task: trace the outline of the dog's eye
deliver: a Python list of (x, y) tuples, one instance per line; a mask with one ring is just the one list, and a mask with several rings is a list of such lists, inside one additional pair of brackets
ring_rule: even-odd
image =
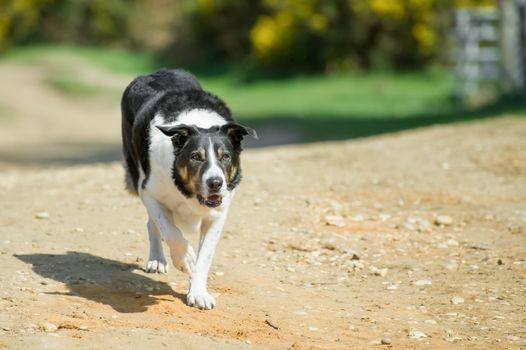
[(231, 159), (231, 158), (230, 154), (226, 153), (224, 153), (223, 155), (222, 153), (221, 160), (223, 161), (227, 161)]
[(200, 154), (196, 152), (197, 153), (192, 153), (190, 157), (191, 160), (196, 161), (202, 161)]

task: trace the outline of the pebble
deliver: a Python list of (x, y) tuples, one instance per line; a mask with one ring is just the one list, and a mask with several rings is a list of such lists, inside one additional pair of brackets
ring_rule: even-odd
[(426, 220), (419, 217), (408, 217), (403, 225), (404, 228), (408, 230), (416, 230), (420, 232), (426, 232), (430, 231), (431, 226), (429, 222), (429, 221)]
[(300, 310), (302, 309), (298, 310), (297, 310), (292, 313), (299, 316), (301, 316), (307, 315), (307, 312), (304, 310)]
[(362, 222), (366, 220), (366, 217), (365, 216), (361, 214), (358, 214), (350, 218), (352, 221), (357, 222)]
[(387, 285), (386, 289), (389, 290), (396, 290), (400, 287), (396, 284), (390, 284), (388, 285)]
[(35, 217), (38, 219), (48, 219), (50, 216), (48, 212), (42, 211), (43, 212), (39, 212), (35, 214)]
[(447, 244), (449, 246), (457, 246), (459, 245), (458, 241), (457, 241), (454, 239), (448, 239)]
[(453, 330), (449, 329), (445, 329), (444, 331), (445, 335), (443, 336), (443, 340), (450, 342), (454, 342), (458, 340), (462, 340), (462, 338), (454, 335)]
[(455, 305), (459, 304), (464, 303), (464, 298), (460, 296), (453, 296), (451, 299), (451, 303)]
[(425, 320), (424, 323), (427, 324), (437, 324), (437, 321), (433, 319), (427, 319), (429, 320)]
[(422, 280), (418, 280), (413, 282), (414, 285), (419, 286), (432, 285), (432, 281), (431, 280), (423, 279)]
[(468, 244), (468, 247), (475, 250), (487, 250), (491, 247), (490, 246), (488, 243), (484, 242), (478, 242), (474, 243)]
[(417, 339), (426, 338), (427, 336), (424, 332), (414, 329), (412, 329), (409, 334), (409, 337), (413, 339)]
[(345, 221), (343, 217), (338, 215), (329, 215), (325, 216), (326, 225), (340, 227), (345, 227)]
[(217, 270), (214, 274), (217, 276), (223, 276), (224, 274), (224, 272), (218, 271)]
[(391, 339), (387, 337), (385, 337), (381, 339), (381, 344), (384, 345), (388, 345), (392, 343)]
[(378, 276), (386, 277), (384, 276), (386, 276), (388, 272), (388, 268), (386, 268), (380, 269), (374, 266), (371, 266), (370, 269), (371, 274)]
[(447, 226), (452, 224), (453, 223), (453, 219), (449, 216), (445, 215), (440, 215), (435, 218), (435, 223), (436, 225), (440, 225)]
[(351, 249), (347, 249), (346, 252), (346, 254), (350, 255), (350, 259), (353, 260), (360, 260), (360, 258), (356, 253), (355, 251)]
[(49, 322), (45, 322), (42, 327), (45, 332), (55, 332), (59, 329), (58, 328), (55, 324)]

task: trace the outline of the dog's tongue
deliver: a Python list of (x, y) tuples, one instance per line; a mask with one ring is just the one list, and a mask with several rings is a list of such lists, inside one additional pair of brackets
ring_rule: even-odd
[(211, 195), (207, 197), (206, 196), (205, 204), (210, 207), (216, 207), (220, 205), (222, 201), (222, 197), (218, 195)]

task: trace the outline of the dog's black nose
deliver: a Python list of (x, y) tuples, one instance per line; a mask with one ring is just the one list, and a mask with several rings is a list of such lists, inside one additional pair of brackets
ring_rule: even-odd
[(207, 180), (207, 185), (210, 191), (217, 191), (221, 189), (223, 182), (223, 180), (219, 177), (212, 177)]

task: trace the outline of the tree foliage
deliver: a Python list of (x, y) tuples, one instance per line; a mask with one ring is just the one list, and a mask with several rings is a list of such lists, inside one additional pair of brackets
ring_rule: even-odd
[(453, 0), (372, 0), (183, 0), (176, 2), (168, 0), (0, 0), (0, 50), (13, 45), (37, 40), (116, 45), (144, 49), (156, 49), (177, 60), (212, 61), (248, 59), (258, 65), (273, 68), (320, 70), (333, 70), (390, 66), (395, 67), (417, 67), (440, 58), (444, 45), (445, 33), (449, 26), (448, 15)]

